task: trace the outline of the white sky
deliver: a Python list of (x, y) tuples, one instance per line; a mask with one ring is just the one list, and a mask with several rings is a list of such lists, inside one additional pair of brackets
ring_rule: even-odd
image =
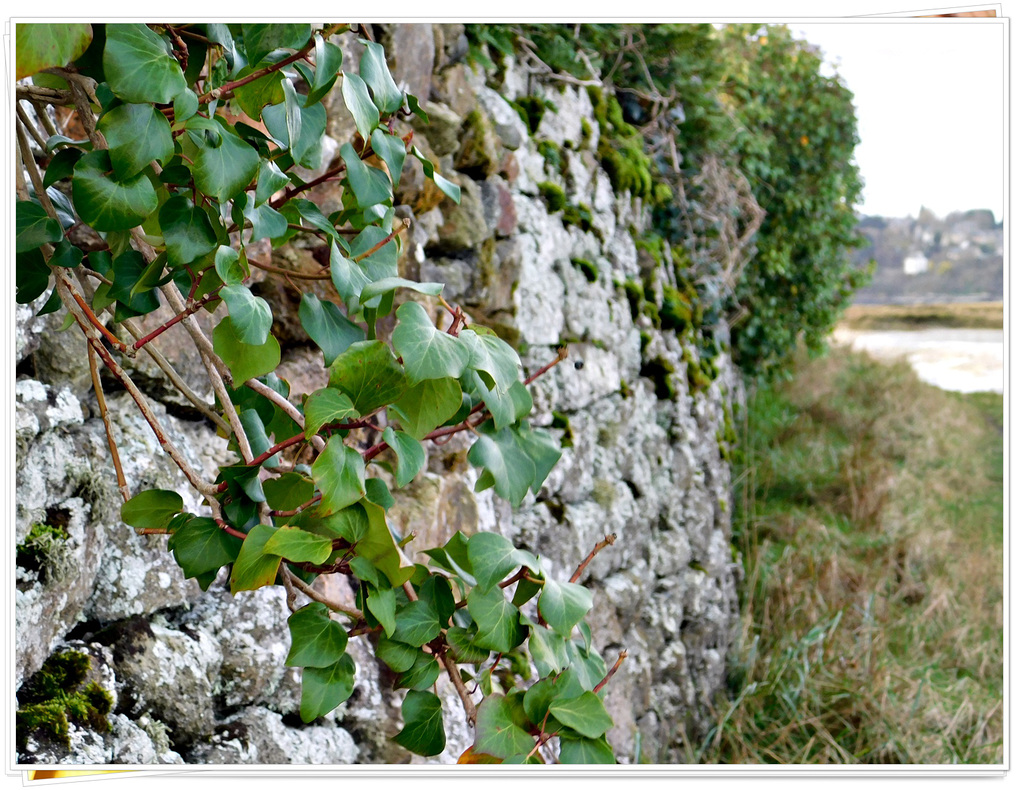
[(1004, 61), (1002, 24), (945, 20), (927, 22), (879, 22), (847, 21), (818, 24), (791, 23), (793, 33), (822, 48), (824, 62), (835, 64), (841, 77), (854, 94), (861, 142), (855, 156), (865, 183), (860, 212), (888, 216), (916, 216), (922, 204), (940, 216), (977, 207), (992, 209), (998, 222), (1003, 217), (1004, 153)]

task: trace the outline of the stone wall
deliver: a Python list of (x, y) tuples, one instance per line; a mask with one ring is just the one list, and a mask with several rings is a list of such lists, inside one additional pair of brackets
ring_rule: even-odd
[[(427, 471), (400, 495), (391, 513), (400, 532), (417, 531), (411, 549), (441, 544), (455, 531), (495, 530), (546, 559), (553, 573), (566, 579), (599, 539), (614, 532), (618, 539), (589, 565), (581, 581), (594, 592), (593, 633), (609, 667), (624, 649), (629, 656), (610, 684), (607, 706), (616, 723), (609, 737), (619, 761), (677, 762), (685, 729), (692, 740), (706, 725), (709, 699), (722, 687), (737, 611), (738, 567), (730, 547), (731, 500), (727, 437), (732, 411), (742, 406), (742, 384), (725, 353), (716, 361), (720, 373), (707, 389), (692, 392), (686, 370), (697, 353), (681, 334), (655, 329), (648, 314), (634, 318), (623, 284), (646, 275), (656, 288), (668, 278), (638, 251), (635, 239), (650, 223), (640, 201), (615, 193), (597, 158), (597, 124), (585, 89), (561, 82), (541, 83), (509, 63), (498, 86), (461, 62), (466, 42), (459, 25), (395, 25), (381, 31), (399, 84), (419, 95), (432, 123), (416, 126), (418, 145), (463, 188), (461, 206), (432, 195), (417, 164), (408, 163), (396, 201), (410, 220), (402, 276), (446, 283), (445, 297), (518, 347), (528, 374), (552, 359), (562, 344), (570, 357), (534, 385), (535, 422), (561, 436), (565, 453), (540, 493), (515, 510), (490, 492), (473, 493), (478, 472), (466, 462), (467, 441), (431, 447)], [(92, 675), (115, 699), (108, 733), (72, 726), (70, 752), (38, 735), (17, 756), (21, 763), (385, 763), (410, 761), (410, 755), (387, 740), (399, 730), (401, 694), (391, 691), (389, 673), (357, 638), (349, 644), (358, 666), (353, 698), (311, 726), (298, 717), (299, 670), (286, 668), (288, 610), (281, 587), (230, 595), (222, 577), (205, 592), (183, 578), (161, 536), (138, 536), (118, 521), (119, 497), (80, 335), (56, 332), (61, 319), (20, 307), (17, 318), (17, 542), (24, 543), (34, 523), (62, 527), (68, 537), (50, 549), (44, 567), (18, 567), (16, 600), (16, 682), (20, 687), (51, 654), (71, 648), (92, 657)], [(131, 403), (107, 381), (107, 397), (129, 486), (174, 488), (197, 513), (198, 502)], [(228, 455), (210, 422), (166, 387), (153, 363), (141, 358), (129, 369), (192, 464), (212, 479)], [(293, 399), (327, 383), (321, 356), (312, 347), (288, 342), (287, 295), (268, 282), (255, 285), (286, 316), (278, 327)], [(473, 740), (457, 698), (443, 675), (439, 685), (450, 739), (436, 762), (452, 763)], [(550, 102), (533, 136), (509, 102), (529, 91)], [(202, 373), (196, 361), (178, 355), (170, 333), (161, 347), (201, 393)], [(338, 98), (329, 100), (329, 136), (343, 142), (351, 134)], [(272, 252), (278, 266), (297, 266), (316, 251), (297, 246)], [(550, 184), (564, 192), (565, 204), (590, 210), (587, 224), (553, 207)], [(312, 197), (325, 205), (337, 198), (324, 189)], [(558, 168), (543, 152), (561, 151)]]

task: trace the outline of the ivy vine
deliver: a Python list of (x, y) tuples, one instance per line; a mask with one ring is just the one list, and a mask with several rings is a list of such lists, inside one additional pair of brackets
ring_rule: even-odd
[[(479, 470), (478, 492), (490, 488), (516, 506), (541, 487), (562, 453), (558, 441), (526, 422), (534, 404), (528, 386), (566, 354), (524, 380), (516, 351), (442, 298), (443, 284), (404, 280), (397, 265), (405, 224), (396, 218), (393, 190), (410, 156), (448, 199), (459, 201), (459, 191), (417, 147), (403, 121), (424, 111), (392, 79), (383, 48), (357, 27), (298, 24), (17, 24), (18, 176), (16, 259), (18, 304), (43, 303), (37, 314), (59, 312), (83, 334), (121, 495), (121, 520), (140, 534), (163, 534), (184, 575), (206, 590), (226, 565), (232, 595), (281, 584), (290, 608), (288, 666), (302, 668), (301, 719), (312, 723), (350, 697), (356, 680), (349, 640), (364, 639), (406, 692), (397, 743), (428, 757), (444, 751), (448, 726), (435, 688), (442, 672), (451, 680), (475, 729), (475, 742), (459, 762), (615, 762), (606, 734), (613, 724), (602, 702), (606, 683), (622, 661), (607, 669), (584, 622), (593, 598), (578, 579), (593, 555), (615, 538), (608, 535), (567, 581), (547, 575), (539, 558), (495, 533), (452, 534), (444, 545), (421, 550), (388, 522), (393, 490), (410, 484), (426, 465), (424, 443), (471, 431), (468, 461)], [(217, 426), (235, 457), (211, 482), (188, 463), (121, 362), (150, 352), (177, 388)], [(203, 499), (202, 513), (189, 513), (177, 491), (136, 490), (124, 476), (98, 372), (100, 362), (127, 392), (173, 462)], [(323, 355), (329, 385), (298, 400), (278, 370), (282, 358), (272, 305), (249, 287), (253, 267), (301, 291), (298, 321)], [(326, 263), (316, 272), (291, 272), (257, 260), (252, 246), (266, 239), (277, 248), (301, 234), (315, 237), (327, 248)], [(325, 172), (306, 181), (301, 173), (320, 168), (327, 117), (324, 98), (339, 89), (357, 130)], [(201, 355), (217, 402), (209, 404), (186, 385), (156, 349), (160, 342), (193, 343)], [(329, 574), (345, 574), (355, 591), (355, 606), (332, 601), (314, 583)], [(328, 180), (338, 181), (342, 208), (327, 214), (305, 195)], [(358, 37), (359, 71), (342, 71), (344, 36)], [(166, 304), (174, 315), (152, 331), (142, 332), (137, 320)], [(203, 309), (219, 319), (208, 337), (194, 318)], [(83, 133), (73, 137), (57, 129), (55, 110), (66, 120)], [(299, 284), (331, 283), (327, 299)]]

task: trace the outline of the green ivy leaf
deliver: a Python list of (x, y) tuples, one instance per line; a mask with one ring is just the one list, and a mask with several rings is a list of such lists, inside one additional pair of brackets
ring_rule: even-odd
[(415, 302), (406, 302), (397, 308), (396, 315), (399, 322), (393, 333), (393, 344), (402, 358), (410, 383), (415, 384), (427, 379), (459, 378), (470, 361), (471, 351), (455, 337), (436, 329), (422, 306)]
[(581, 695), (571, 699), (558, 699), (552, 702), (549, 708), (550, 714), (560, 722), (578, 732), (585, 737), (593, 739), (598, 738), (605, 732), (612, 727), (614, 723), (606, 710), (600, 698), (593, 691), (586, 691)]
[(393, 634), (389, 635), (394, 640), (416, 647), (426, 644), (439, 635), (441, 628), (437, 611), (427, 602), (422, 600), (410, 601), (398, 608), (395, 620), (395, 629)]
[(346, 106), (352, 114), (359, 134), (365, 140), (369, 140), (380, 119), (380, 112), (370, 96), (367, 84), (359, 75), (344, 73), (342, 83), (342, 93)]
[(235, 200), (232, 211), (232, 218), (240, 227), (247, 222), (251, 228), (251, 236), (247, 243), (253, 243), (265, 238), (276, 240), (286, 237), (289, 230), (287, 217), (267, 203), (256, 206), (254, 192), (246, 191), (243, 196)]
[(303, 722), (309, 723), (333, 710), (350, 697), (354, 688), (355, 672), (355, 664), (351, 656), (346, 654), (336, 663), (326, 667), (304, 667), (302, 674), (302, 691), (300, 703), (300, 716)]
[(360, 303), (366, 303), (375, 298), (400, 288), (411, 290), (428, 295), (438, 296), (443, 291), (444, 285), (440, 283), (422, 283), (398, 277), (388, 277), (374, 282), (364, 287), (360, 295)]
[(263, 550), (265, 554), (277, 555), (293, 562), (308, 562), (317, 565), (325, 563), (333, 551), (332, 543), (330, 539), (293, 527), (284, 526), (276, 530), (267, 541)]
[(479, 664), (487, 661), (491, 652), (472, 643), (472, 636), (467, 629), (456, 626), (451, 626), (446, 633), (446, 640), (457, 663)]
[(440, 575), (432, 574), (418, 586), (418, 593), (420, 600), (426, 601), (435, 611), (442, 628), (446, 628), (456, 609), (453, 594), (448, 580)]
[(353, 343), (365, 340), (365, 332), (345, 317), (339, 307), (331, 302), (320, 299), (311, 293), (303, 293), (298, 312), (301, 325), (324, 354), (325, 366), (331, 366), (336, 358), (349, 348)]
[(546, 677), (533, 684), (525, 693), (523, 697), (523, 705), (524, 711), (531, 722), (535, 725), (539, 726), (546, 721), (545, 731), (551, 733), (558, 732), (561, 728), (558, 723), (549, 716), (550, 705), (556, 700), (566, 698), (574, 698), (585, 692), (583, 688), (571, 673), (561, 673), (556, 676)]
[(488, 330), (480, 327), (470, 327), (459, 333), (459, 341), (468, 348), (470, 355), (469, 367), (488, 375), (486, 381), (489, 388), (506, 391), (514, 384), (518, 382), (519, 359), (515, 351), (504, 341)]
[(394, 738), (396, 743), (414, 753), (424, 756), (433, 756), (441, 753), (445, 748), (446, 740), (440, 700), (435, 694), (424, 691), (409, 691), (402, 705), (403, 729)]
[(393, 587), (399, 587), (411, 578), (415, 569), (410, 565), (406, 564), (399, 553), (393, 536), (387, 525), (384, 508), (365, 500), (361, 503), (368, 517), (368, 527), (365, 535), (356, 542), (356, 553), (372, 562), (375, 567), (384, 572)]
[(436, 659), (430, 654), (420, 651), (416, 657), (412, 667), (399, 675), (395, 683), (396, 687), (402, 687), (420, 691), (425, 691), (433, 686), (440, 674), (440, 667)]
[(282, 557), (264, 553), (264, 549), (267, 542), (275, 532), (274, 528), (258, 523), (250, 531), (245, 538), (232, 568), (230, 580), (230, 590), (232, 595), (243, 590), (254, 590), (274, 583)]
[(397, 610), (397, 599), (394, 589), (389, 587), (375, 587), (368, 591), (366, 601), (367, 607), (381, 625), (387, 637), (391, 638), (394, 634), (397, 626), (396, 614)]
[[(278, 71), (266, 75), (233, 90), (234, 99), (245, 114), (250, 118), (256, 119), (261, 117), (262, 110), (268, 105), (278, 104), (284, 101), (284, 91), (282, 83), (286, 80), (282, 72)], [(257, 67), (254, 65), (241, 70), (237, 75), (237, 79), (242, 79), (257, 71)]]
[(468, 555), (468, 538), (459, 531), (455, 532), (444, 547), (425, 550), (421, 553), (427, 554), (437, 566), (455, 573), (468, 584), (475, 586), (477, 582), (470, 572), (471, 565)]
[(84, 257), (81, 249), (75, 246), (69, 241), (65, 239), (56, 245), (49, 261), (50, 266), (58, 266), (66, 268), (74, 268), (80, 265)]
[(549, 473), (561, 458), (562, 452), (560, 445), (548, 432), (538, 429), (532, 429), (524, 422), (514, 429), (519, 446), (530, 456), (535, 465), (535, 475), (530, 487), (538, 495)]
[(280, 363), (280, 346), (274, 335), (268, 335), (264, 344), (257, 346), (241, 342), (239, 330), (234, 327), (232, 316), (227, 316), (218, 323), (213, 332), (213, 341), (214, 349), (230, 370), (235, 386), (240, 386), (244, 381), (262, 376), (275, 370)]
[(356, 504), (332, 514), (326, 515), (318, 507), (308, 508), (295, 519), (295, 524), (308, 531), (334, 539), (341, 538), (352, 544), (356, 543), (364, 537), (369, 530), (369, 519), (362, 504)]
[(474, 642), (477, 646), (504, 653), (511, 650), (526, 638), (526, 629), (519, 623), (519, 610), (505, 599), (500, 587), (492, 587), (486, 590), (476, 586), (467, 597), (467, 607), (471, 616), (478, 627), (478, 632), (474, 638)]
[(60, 150), (54, 155), (46, 169), (43, 181), (44, 188), (47, 188), (61, 180), (68, 178), (73, 174), (73, 168), (84, 152), (77, 148), (68, 147)]
[(372, 282), (362, 267), (345, 256), (332, 240), (330, 255), (330, 265), (331, 279), (339, 295), (344, 302), (350, 315), (357, 313), (360, 309), (359, 297), (364, 287)]
[(271, 136), (290, 152), (295, 163), (308, 168), (315, 168), (320, 165), (322, 140), (326, 130), (327, 114), (323, 104), (302, 107), (290, 83), (285, 81), (285, 102), (268, 106), (263, 109), (262, 116), (265, 125)]
[(196, 115), (186, 123), (186, 129), (196, 133), (192, 137), (198, 146), (192, 170), (196, 185), (202, 192), (222, 202), (229, 200), (242, 191), (258, 173), (260, 158), (255, 149), (240, 138), (233, 130), (219, 122)]
[(49, 23), (17, 23), (15, 27), (16, 47), (16, 79), (20, 80), (47, 68), (62, 67), (80, 57), (87, 49), (93, 38), (93, 32), (91, 24), (79, 24), (62, 22), (53, 24)]
[(265, 159), (261, 159), (257, 176), (257, 185), (254, 197), (254, 205), (259, 206), (266, 202), (277, 192), (291, 183), (289, 179), (275, 162)]
[(305, 435), (308, 440), (325, 425), (335, 423), (344, 423), (359, 416), (349, 397), (335, 389), (326, 388), (316, 391), (309, 396), (304, 405), (305, 425), (306, 423)]
[(16, 252), (21, 253), (36, 249), (47, 243), (55, 244), (65, 238), (60, 224), (57, 220), (49, 216), (40, 204), (34, 201), (16, 201)]
[(400, 422), (404, 431), (417, 440), (421, 440), (429, 433), (441, 425), (458, 412), (462, 402), (462, 393), (457, 381), (449, 378), (422, 381), (408, 389), (390, 408), (392, 416)]
[(456, 204), (460, 204), (461, 200), (461, 188), (457, 185), (436, 173), (433, 164), (416, 146), (412, 146), (409, 152), (421, 162), (425, 175), (435, 182), (436, 186), (448, 197), (453, 200)]
[(569, 666), (569, 658), (567, 650), (566, 640), (556, 632), (539, 625), (532, 625), (529, 641), (529, 651), (539, 674), (543, 677), (555, 672), (560, 672)]
[(476, 486), (477, 491), (485, 490), (493, 485), (497, 494), (514, 505), (520, 504), (533, 483), (536, 475), (536, 467), (531, 457), (523, 450), (511, 428), (506, 427), (492, 435), (484, 433), (481, 426), (478, 430), (479, 436), (467, 455), (469, 462), (483, 469)]
[(542, 617), (563, 637), (568, 638), (577, 622), (581, 620), (592, 607), (592, 592), (579, 584), (558, 582), (552, 579), (547, 579), (538, 601), (538, 609)]
[(341, 436), (332, 436), (325, 447), (312, 466), (312, 476), (322, 494), (320, 509), (324, 515), (330, 515), (359, 501), (365, 494), (365, 484), (364, 480), (365, 466), (361, 453), (345, 445)]
[(517, 568), (524, 565), (535, 573), (541, 573), (541, 567), (537, 558), (525, 551), (518, 549), (506, 538), (500, 534), (489, 532), (481, 532), (470, 536), (467, 548), (468, 557), (479, 588), (486, 590), (499, 582)]
[(317, 103), (328, 93), (335, 83), (343, 62), (343, 54), (340, 48), (325, 39), (318, 33), (314, 36), (315, 42), (314, 51), (315, 69), (309, 82), (309, 90), (306, 100), (307, 106)]
[(158, 206), (158, 198), (155, 188), (144, 172), (128, 179), (118, 180), (112, 175), (112, 165), (107, 151), (101, 150), (86, 154), (75, 164), (72, 186), (74, 204), (82, 221), (99, 231), (129, 230), (141, 224)]
[(509, 697), (493, 694), (484, 699), (478, 708), (474, 751), (482, 752), (503, 759), (530, 753), (535, 745), (534, 738), (524, 729), (514, 700)]
[(387, 166), (393, 185), (397, 186), (401, 176), (407, 154), (404, 141), (400, 137), (385, 132), (379, 128), (374, 130), (371, 136), (371, 148)]
[(562, 764), (616, 764), (616, 760), (613, 752), (605, 737), (596, 739), (576, 738), (563, 734), (560, 738), (560, 748), (559, 759)]
[(124, 179), (137, 175), (154, 160), (163, 165), (169, 161), (175, 152), (169, 121), (151, 104), (122, 104), (105, 113), (98, 123), (97, 128), (106, 137), (110, 159), (119, 178)]
[(160, 255), (151, 265), (147, 265), (141, 253), (132, 248), (113, 260), (113, 284), (109, 291), (109, 296), (127, 307), (132, 315), (145, 314), (159, 308), (159, 301), (153, 290), (159, 277), (163, 264)]
[(383, 433), (382, 438), (385, 443), (394, 450), (398, 459), (395, 482), (400, 487), (407, 485), (415, 477), (426, 462), (426, 455), (420, 443), (412, 437), (402, 432), (396, 432), (390, 425)]
[(406, 386), (405, 372), (385, 343), (376, 339), (354, 343), (335, 359), (330, 368), (329, 386), (339, 389), (350, 397), (359, 415), (366, 415), (387, 404), (394, 402), (405, 392)]
[(187, 196), (177, 195), (168, 199), (159, 210), (158, 219), (166, 247), (168, 263), (172, 266), (181, 266), (189, 263), (218, 248), (218, 239), (210, 220), (205, 211), (194, 205)]
[(405, 672), (413, 666), (418, 654), (422, 653), (421, 649), (386, 638), (380, 638), (375, 651), (376, 656), (390, 668), (397, 673)]
[(180, 66), (170, 53), (170, 47), (162, 37), (141, 23), (109, 24), (105, 26), (106, 41), (102, 58), (104, 74), (111, 91), (124, 102), (140, 104), (152, 103), (168, 104), (187, 86)]
[(127, 524), (136, 528), (161, 529), (167, 526), (173, 516), (182, 511), (184, 504), (182, 497), (174, 491), (159, 489), (152, 489), (142, 491), (124, 503), (121, 507), (121, 518)]
[(240, 256), (238, 251), (229, 246), (219, 245), (215, 254), (215, 270), (225, 285), (236, 285), (242, 283), (249, 275), (247, 263), (244, 256)]
[[(372, 93), (372, 100), (381, 113), (389, 115), (395, 113), (403, 106), (405, 94), (398, 88), (387, 65), (384, 49), (380, 44), (364, 40), (366, 49), (361, 58), (359, 68), (361, 77)], [(363, 135), (366, 140), (368, 135)]]
[(285, 511), (290, 511), (311, 500), (315, 491), (313, 483), (305, 476), (295, 472), (287, 472), (275, 478), (271, 477), (263, 482), (263, 487), (267, 504), (272, 510)]
[(331, 618), (329, 609), (321, 602), (313, 602), (301, 608), (289, 616), (288, 622), (291, 638), (291, 646), (285, 661), (285, 666), (296, 667), (327, 667), (337, 663), (344, 656), (348, 640), (347, 632), (341, 624)]
[(250, 290), (243, 285), (231, 285), (221, 288), (220, 296), (227, 305), (233, 326), (240, 341), (248, 345), (261, 346), (266, 343), (273, 321), (273, 316), (269, 304), (260, 297), (254, 296)]
[(174, 99), (174, 118), (175, 122), (185, 121), (192, 117), (198, 112), (199, 106), (198, 97), (195, 92), (187, 88), (178, 93)]
[(389, 203), (392, 197), (391, 182), (387, 175), (377, 168), (369, 166), (360, 158), (351, 143), (345, 143), (341, 148), (339, 153), (345, 163), (347, 176), (349, 185), (356, 197), (357, 204), (360, 209), (365, 209), (381, 203)]
[[(168, 549), (172, 551), (176, 562), (182, 568), (185, 578), (200, 578), (214, 574), (223, 566), (236, 560), (242, 543), (224, 531), (211, 518), (192, 518), (175, 529), (168, 542)], [(209, 582), (199, 582), (203, 590), (207, 589)]]
[(241, 24), (242, 41), (248, 62), (253, 66), (257, 65), (268, 55), (275, 50), (282, 49), (298, 50), (307, 43), (311, 32), (311, 26), (307, 24), (282, 24), (278, 23), (262, 24)]

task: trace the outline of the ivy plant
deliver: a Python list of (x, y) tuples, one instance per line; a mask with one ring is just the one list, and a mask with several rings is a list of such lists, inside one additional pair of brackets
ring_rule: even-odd
[[(534, 405), (528, 386), (566, 354), (523, 380), (519, 356), (508, 344), (441, 298), (443, 285), (402, 278), (398, 258), (405, 224), (397, 219), (393, 190), (408, 161), (456, 203), (461, 193), (416, 146), (406, 119), (425, 115), (416, 100), (395, 85), (382, 47), (362, 28), (300, 24), (154, 24), (17, 25), (18, 110), (17, 303), (41, 304), (40, 314), (60, 311), (83, 334), (123, 503), (121, 519), (139, 534), (163, 534), (183, 574), (206, 591), (225, 568), (232, 595), (281, 584), (290, 607), (287, 666), (302, 668), (301, 719), (310, 723), (344, 703), (357, 683), (349, 641), (364, 638), (406, 692), (396, 742), (417, 755), (436, 755), (444, 751), (448, 726), (436, 688), (442, 672), (453, 685), (476, 734), (462, 762), (615, 762), (606, 735), (613, 724), (602, 702), (608, 671), (584, 622), (593, 597), (577, 580), (603, 540), (566, 581), (549, 575), (540, 559), (495, 533), (453, 534), (439, 547), (421, 547), (389, 521), (394, 489), (409, 485), (426, 465), (424, 443), (471, 431), (468, 461), (479, 470), (478, 485), (517, 505), (541, 486), (561, 455), (559, 442), (526, 421)], [(124, 389), (204, 504), (200, 512), (189, 512), (175, 490), (133, 489), (124, 477), (98, 373), (100, 362)], [(235, 458), (210, 481), (188, 463), (121, 362), (150, 352), (177, 388), (218, 428)], [(328, 385), (298, 399), (278, 369), (282, 358), (273, 305), (250, 288), (254, 268), (300, 292), (298, 322), (322, 354)], [(216, 401), (210, 404), (188, 387), (156, 350), (163, 343), (192, 343), (201, 355)], [(252, 251), (267, 239), (275, 249), (303, 235), (324, 249), (322, 267), (294, 272), (265, 262)], [(327, 95), (339, 92), (357, 131), (330, 163), (323, 162)], [(333, 573), (347, 576), (356, 602), (348, 606), (319, 592), (316, 579)], [(328, 212), (310, 198), (311, 189), (334, 180), (341, 206)], [(173, 316), (146, 333), (139, 321), (164, 305)], [(358, 50), (358, 70), (343, 71), (345, 45)], [(217, 320), (209, 337), (194, 318), (203, 309)]]

